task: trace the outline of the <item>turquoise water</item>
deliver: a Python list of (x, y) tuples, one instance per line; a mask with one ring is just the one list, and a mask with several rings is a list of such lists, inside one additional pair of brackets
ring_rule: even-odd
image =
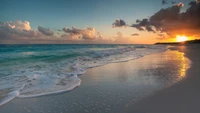
[(80, 85), (81, 85), (81, 81), (77, 76), (85, 73), (87, 69), (103, 65), (110, 63), (121, 62), (132, 60), (142, 57), (146, 55), (166, 51), (166, 46), (156, 45), (80, 45), (73, 44), (69, 45), (0, 45), (0, 106), (15, 98), (16, 97), (23, 98), (41, 96), (58, 93), (65, 92), (71, 90)]

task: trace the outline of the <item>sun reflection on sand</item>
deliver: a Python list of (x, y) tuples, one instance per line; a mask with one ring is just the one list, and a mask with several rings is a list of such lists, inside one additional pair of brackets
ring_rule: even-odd
[(180, 78), (182, 78), (186, 76), (186, 72), (189, 67), (190, 69), (190, 61), (186, 58), (184, 53), (181, 53), (180, 56), (180, 60), (181, 58), (180, 63), (180, 68), (179, 72), (180, 74)]
[(149, 85), (163, 87), (170, 86), (186, 78), (187, 77), (186, 73), (188, 68), (190, 68), (190, 64), (191, 64), (190, 60), (186, 57), (184, 53), (176, 50), (170, 50), (165, 52), (156, 54), (148, 55), (139, 59), (133, 60), (128, 62), (118, 63), (114, 63), (103, 66), (102, 67), (94, 68), (92, 70), (88, 70), (86, 71), (93, 74), (89, 77), (94, 81), (100, 81), (102, 78), (104, 82), (108, 82), (113, 83), (111, 82), (129, 83), (127, 84), (132, 83), (136, 85), (136, 86), (145, 85)]

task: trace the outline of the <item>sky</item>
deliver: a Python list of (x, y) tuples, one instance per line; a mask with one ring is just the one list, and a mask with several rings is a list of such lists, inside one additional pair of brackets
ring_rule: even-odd
[[(0, 7), (0, 43), (24, 43), (28, 44), (37, 43), (41, 44), (46, 43), (50, 43), (54, 44), (61, 43), (90, 43), (94, 44), (99, 43), (103, 43), (143, 44), (151, 44), (156, 42), (169, 41), (174, 41), (175, 35), (185, 35), (194, 38), (198, 38), (199, 27), (200, 23), (199, 20), (200, 6), (199, 0), (195, 1), (196, 0), (1, 0)], [(192, 22), (196, 23), (189, 25)], [(192, 16), (192, 18), (188, 18)]]

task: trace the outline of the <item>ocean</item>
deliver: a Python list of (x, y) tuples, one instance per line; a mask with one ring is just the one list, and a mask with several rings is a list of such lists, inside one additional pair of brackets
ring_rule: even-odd
[(124, 62), (140, 58), (146, 55), (158, 53), (163, 52), (167, 50), (167, 46), (163, 45), (112, 45), (106, 44), (107, 45), (78, 44), (52, 45), (32, 45), (0, 45), (0, 106), (8, 102), (16, 97), (21, 98), (25, 98), (43, 96), (53, 94), (61, 93), (69, 91), (75, 88), (81, 84), (81, 80), (78, 76), (86, 72), (88, 68), (92, 68), (104, 65), (111, 63)]

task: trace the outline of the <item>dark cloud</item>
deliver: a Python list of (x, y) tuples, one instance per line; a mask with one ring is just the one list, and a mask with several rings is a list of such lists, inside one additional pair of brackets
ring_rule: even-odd
[(136, 23), (142, 22), (140, 20), (136, 20)]
[(139, 34), (137, 33), (133, 33), (135, 34), (131, 34), (131, 36), (139, 36)]
[(155, 39), (163, 40), (168, 38), (166, 33), (161, 33), (157, 35), (159, 36)]
[(80, 29), (78, 29), (74, 27), (72, 27), (72, 29), (67, 28), (63, 28), (63, 31), (71, 35), (77, 35), (81, 34), (82, 30)]
[(195, 1), (197, 2), (191, 2), (189, 3), (190, 7), (184, 12), (180, 12), (180, 9), (185, 5), (181, 3), (177, 4), (165, 9), (162, 9), (157, 12), (148, 19), (147, 18), (140, 20), (136, 20), (136, 24), (132, 24), (131, 27), (135, 27), (137, 29), (141, 31), (147, 31), (157, 33), (165, 33), (170, 36), (173, 37), (178, 34), (181, 35), (183, 34), (191, 36), (198, 35), (199, 37), (200, 33), (200, 0)]
[(174, 1), (170, 2), (173, 4), (176, 4), (176, 2)]
[(146, 19), (143, 19), (143, 20), (139, 22), (139, 26), (143, 26), (150, 25), (148, 19), (144, 18)]
[(63, 34), (59, 37), (65, 38), (63, 37), (68, 37), (68, 35), (67, 34)]
[(148, 25), (147, 27), (146, 25), (146, 30), (150, 32), (156, 33), (156, 28), (152, 25)]
[(54, 32), (49, 29), (50, 28), (45, 28), (41, 26), (38, 26), (38, 31), (39, 31), (43, 34), (47, 36), (51, 36), (54, 35)]
[(160, 4), (165, 5), (169, 3), (174, 4), (176, 4), (176, 1), (174, 1), (162, 0), (162, 3)]
[(77, 36), (82, 39), (91, 40), (96, 39), (95, 33), (95, 29), (94, 28), (90, 28), (88, 27), (84, 29), (78, 29), (74, 27), (72, 27), (72, 29), (67, 28), (63, 28), (63, 31), (67, 33), (68, 34), (73, 37), (73, 36)]
[(162, 9), (156, 13), (154, 15), (150, 17), (150, 21), (153, 25), (153, 22), (157, 22), (168, 21), (175, 21), (179, 19), (179, 15), (181, 7), (185, 6), (181, 3), (180, 3), (176, 5), (174, 5), (171, 7), (164, 9)]
[(156, 30), (155, 31), (156, 28), (152, 25), (151, 24), (148, 19), (144, 18), (146, 19), (141, 20), (137, 20), (135, 21), (139, 24), (132, 24), (131, 27), (134, 27), (140, 31), (145, 31), (145, 30), (150, 32), (154, 32), (155, 34)]
[(166, 0), (162, 0), (162, 5), (164, 5), (168, 4)]
[(115, 27), (122, 27), (126, 26), (126, 22), (125, 21), (120, 19), (116, 19), (114, 23), (112, 24), (114, 28)]

